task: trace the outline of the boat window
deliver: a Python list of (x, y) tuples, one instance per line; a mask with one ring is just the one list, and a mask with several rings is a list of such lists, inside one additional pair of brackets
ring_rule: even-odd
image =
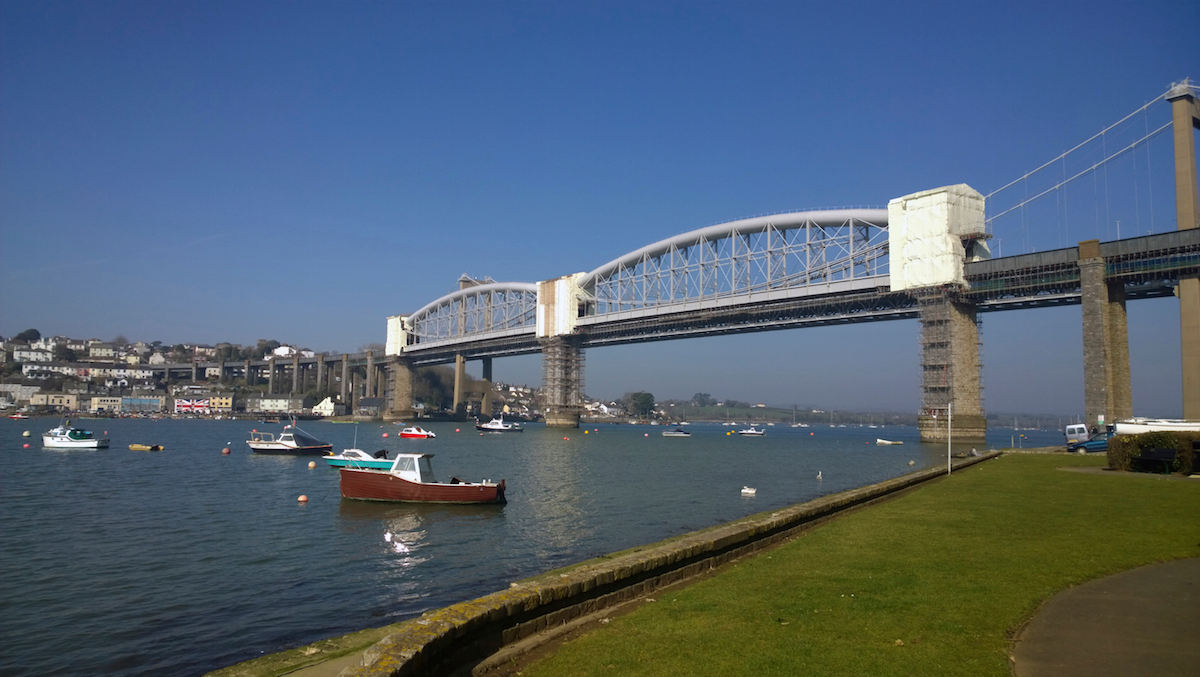
[(430, 457), (420, 457), (420, 481), (432, 483), (436, 481), (434, 478), (433, 472), (431, 466)]
[(397, 459), (395, 467), (395, 470), (402, 472), (413, 472), (415, 469), (412, 458), (406, 457), (402, 457)]

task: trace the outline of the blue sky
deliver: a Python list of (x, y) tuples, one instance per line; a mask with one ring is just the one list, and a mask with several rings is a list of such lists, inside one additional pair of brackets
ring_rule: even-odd
[[(320, 350), (349, 351), (384, 340), (386, 315), (408, 313), (452, 289), (461, 273), (504, 281), (537, 281), (592, 268), (653, 241), (694, 228), (765, 213), (829, 207), (876, 206), (911, 192), (962, 181), (987, 194), (1120, 119), (1185, 77), (1200, 78), (1200, 52), (1193, 41), (1200, 10), (1195, 2), (982, 3), (608, 2), (253, 2), (16, 2), (0, 1), (0, 336), (35, 327), (45, 334), (210, 343), (271, 338)], [(587, 392), (605, 398), (644, 388), (662, 399), (698, 393), (784, 405), (915, 411), (919, 401), (917, 324), (910, 321), (588, 350)], [(1005, 254), (1174, 229), (1168, 139), (1162, 134), (1109, 172), (1079, 181), (1075, 192), (996, 223), (994, 248)], [(1076, 414), (1083, 409), (1079, 308), (985, 314), (983, 327), (985, 400), (988, 411)], [(1135, 411), (1155, 415), (1179, 415), (1179, 316), (1173, 300), (1130, 303)], [(1100, 154), (1168, 119), (1162, 103), (1102, 139)], [(538, 356), (496, 360), (496, 379), (540, 383)]]

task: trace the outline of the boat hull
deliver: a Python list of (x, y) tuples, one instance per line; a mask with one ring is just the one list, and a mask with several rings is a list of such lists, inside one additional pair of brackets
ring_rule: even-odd
[(325, 455), (332, 452), (332, 446), (331, 444), (302, 447), (296, 447), (284, 445), (280, 445), (276, 443), (257, 443), (247, 442), (248, 446), (256, 453), (273, 454), (304, 455)]
[(372, 501), (427, 503), (473, 504), (505, 503), (505, 484), (503, 480), (497, 484), (484, 484), (466, 483), (458, 484), (413, 482), (399, 477), (392, 473), (343, 467), (339, 469), (341, 494), (343, 498)]
[(107, 448), (109, 445), (109, 440), (101, 438), (77, 440), (52, 437), (43, 435), (43, 447), (53, 449), (96, 449)]
[(352, 468), (364, 468), (382, 470), (387, 470), (392, 467), (393, 461), (389, 459), (369, 460), (350, 459), (331, 457), (326, 456), (325, 459), (329, 466), (337, 468), (347, 467)]
[(1124, 435), (1163, 431), (1190, 432), (1200, 432), (1200, 421), (1173, 419), (1132, 419), (1117, 421), (1114, 427), (1114, 433)]

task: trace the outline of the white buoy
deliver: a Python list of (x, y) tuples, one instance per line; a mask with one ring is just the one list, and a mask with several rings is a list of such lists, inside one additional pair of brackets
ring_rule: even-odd
[(743, 486), (741, 493), (742, 496), (756, 496), (756, 488), (752, 488), (747, 486)]
[(22, 437), (30, 437), (32, 433), (28, 430), (26, 430), (22, 432)]
[(310, 461), (308, 464), (308, 469), (312, 469), (316, 468), (317, 465), (315, 461)]

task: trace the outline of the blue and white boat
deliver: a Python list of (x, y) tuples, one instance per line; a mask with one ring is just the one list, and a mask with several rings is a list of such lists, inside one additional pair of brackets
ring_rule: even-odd
[(366, 468), (387, 470), (393, 466), (394, 461), (388, 458), (386, 450), (381, 449), (373, 455), (356, 448), (350, 448), (337, 455), (330, 455), (323, 457), (331, 467)]

